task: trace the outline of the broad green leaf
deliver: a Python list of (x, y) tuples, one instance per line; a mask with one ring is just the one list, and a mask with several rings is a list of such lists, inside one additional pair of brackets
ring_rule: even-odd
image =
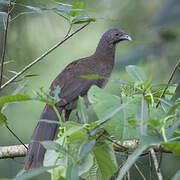
[(13, 180), (23, 180), (31, 178), (41, 174), (47, 171), (48, 170), (52, 169), (57, 167), (57, 165), (55, 166), (44, 167), (33, 169), (34, 170), (25, 171), (20, 175), (12, 179)]
[(164, 146), (173, 152), (174, 152), (178, 155), (180, 156), (180, 142), (179, 141), (175, 141), (173, 142), (168, 142), (163, 144), (163, 146)]
[(8, 124), (7, 121), (7, 120), (6, 116), (2, 113), (0, 111), (0, 126), (4, 127), (5, 126)]
[(52, 169), (50, 173), (51, 173), (51, 180), (67, 180), (65, 179), (66, 173), (66, 166), (59, 166), (56, 168)]
[[(161, 123), (162, 125), (162, 121), (161, 120), (163, 119), (168, 115), (160, 105), (157, 109), (156, 107), (151, 107), (150, 105), (149, 110), (149, 120), (148, 122), (144, 122), (148, 124), (149, 122), (154, 128), (158, 127)], [(153, 121), (157, 121), (157, 123), (155, 122)]]
[(47, 167), (45, 166), (51, 166), (57, 164), (55, 165), (60, 165), (65, 166), (66, 165), (65, 161), (62, 161), (62, 159), (59, 161), (57, 160), (59, 156), (59, 152), (57, 152), (54, 150), (46, 150), (45, 157), (44, 156), (43, 166)]
[(94, 157), (92, 153), (87, 154), (80, 162), (79, 167), (79, 176), (80, 176), (85, 173), (88, 172), (93, 165), (94, 163)]
[(143, 70), (140, 68), (134, 65), (128, 65), (130, 66), (126, 66), (126, 70), (136, 81), (141, 83), (147, 81), (147, 78)]
[(166, 135), (168, 139), (173, 137), (177, 137), (180, 136), (180, 121), (176, 121), (178, 122), (173, 123), (173, 125), (166, 130)]
[(88, 123), (88, 118), (87, 109), (85, 105), (84, 100), (82, 97), (79, 97), (78, 102), (77, 110), (79, 118), (80, 123), (79, 121), (80, 124), (84, 124)]
[[(84, 5), (84, 2), (77, 2), (70, 8), (75, 9), (83, 9)], [(71, 11), (70, 14), (72, 17), (78, 16), (81, 11)]]
[(62, 138), (73, 135), (73, 134), (77, 133), (80, 134), (78, 133), (82, 134), (84, 132), (80, 131), (83, 129), (83, 126), (74, 126), (76, 127), (71, 127), (67, 129), (69, 130), (66, 130), (63, 134), (61, 138)]
[(171, 180), (179, 180), (180, 178), (180, 170), (178, 170)]
[(80, 15), (76, 17), (72, 20), (72, 24), (80, 24), (90, 22), (95, 22), (96, 20), (97, 19), (90, 17), (92, 16), (86, 15)]
[(80, 149), (80, 155), (79, 155), (81, 159), (90, 152), (93, 148), (96, 142), (96, 139), (94, 139), (89, 142), (88, 140), (83, 143)]
[[(120, 100), (120, 97), (112, 95), (101, 89), (95, 86), (93, 86), (88, 93), (90, 101), (95, 112), (98, 117), (98, 119), (101, 119), (98, 126), (103, 124), (104, 127), (107, 132), (111, 135), (116, 137), (117, 139), (122, 140), (122, 138), (130, 139), (131, 138), (137, 137), (137, 134), (136, 129), (129, 124), (127, 119), (130, 117), (135, 117), (137, 109), (137, 104), (140, 100), (140, 96), (135, 96), (131, 98), (123, 97)], [(125, 104), (121, 104), (121, 100), (124, 103)]]
[(71, 164), (71, 165), (67, 167), (66, 176), (66, 180), (79, 180), (79, 164)]
[(123, 178), (135, 162), (138, 158), (143, 152), (145, 150), (148, 148), (148, 145), (142, 145), (138, 147), (128, 158), (126, 162), (120, 170), (118, 175), (117, 180), (122, 180)]
[(149, 146), (162, 144), (163, 142), (159, 137), (155, 136), (151, 136), (145, 135), (147, 136), (141, 136), (140, 139), (140, 145), (144, 145), (142, 146), (147, 145)]
[(168, 114), (172, 114), (177, 111), (180, 111), (179, 106), (180, 108), (180, 101), (178, 102), (173, 105), (172, 106), (169, 110)]
[(59, 152), (63, 154), (63, 155), (67, 155), (72, 158), (73, 158), (71, 153), (70, 153), (62, 146), (58, 143), (53, 141), (41, 141), (40, 143), (48, 150), (56, 150), (54, 151)]
[(114, 151), (113, 146), (111, 143), (104, 141), (99, 141), (95, 146), (93, 149), (94, 159), (94, 164), (89, 171), (81, 176), (83, 179), (90, 180), (109, 180), (109, 179), (117, 170), (117, 165)]

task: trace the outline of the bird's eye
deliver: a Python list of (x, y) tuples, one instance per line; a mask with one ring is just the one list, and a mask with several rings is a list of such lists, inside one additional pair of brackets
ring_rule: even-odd
[(116, 33), (115, 36), (118, 36), (120, 34)]

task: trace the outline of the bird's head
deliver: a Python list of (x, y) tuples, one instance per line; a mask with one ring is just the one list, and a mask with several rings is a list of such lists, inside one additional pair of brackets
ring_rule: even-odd
[(115, 50), (116, 44), (122, 41), (126, 40), (130, 41), (132, 40), (130, 36), (129, 36), (124, 32), (120, 29), (111, 29), (107, 31), (106, 31), (101, 38), (95, 52), (96, 53), (106, 54), (107, 56), (107, 54), (111, 54), (115, 52)]
[(124, 32), (120, 29), (111, 29), (106, 32), (104, 34), (102, 38), (104, 38), (104, 40), (108, 43), (110, 47), (112, 47), (118, 43), (125, 40), (131, 41), (132, 40), (130, 36), (129, 36)]

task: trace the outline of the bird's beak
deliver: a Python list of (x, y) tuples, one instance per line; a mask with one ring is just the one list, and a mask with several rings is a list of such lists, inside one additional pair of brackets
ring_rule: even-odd
[(122, 35), (120, 39), (123, 40), (133, 41), (132, 40), (132, 38), (126, 34)]

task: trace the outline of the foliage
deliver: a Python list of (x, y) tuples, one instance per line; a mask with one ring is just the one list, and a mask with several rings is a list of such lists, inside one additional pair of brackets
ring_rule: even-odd
[[(120, 80), (115, 81), (120, 86), (119, 96), (111, 94), (97, 87), (91, 87), (88, 95), (94, 111), (97, 117), (93, 122), (89, 122), (87, 111), (81, 98), (80, 97), (77, 110), (79, 119), (81, 123), (70, 121), (65, 123), (58, 112), (55, 105), (60, 100), (58, 95), (61, 89), (58, 87), (52, 92), (45, 92), (41, 87), (40, 91), (35, 93), (35, 97), (25, 94), (17, 94), (0, 97), (0, 126), (8, 126), (7, 118), (3, 112), (4, 109), (8, 103), (27, 101), (39, 101), (51, 105), (57, 114), (60, 121), (58, 122), (61, 126), (59, 130), (58, 139), (55, 141), (43, 141), (42, 144), (47, 150), (44, 162), (44, 167), (30, 171), (20, 173), (13, 179), (27, 179), (38, 175), (46, 171), (50, 172), (53, 180), (60, 179), (74, 180), (82, 178), (86, 179), (109, 180), (113, 175), (117, 175), (117, 179), (122, 179), (141, 155), (151, 147), (159, 147), (166, 148), (180, 156), (180, 145), (179, 141), (180, 135), (179, 121), (180, 113), (180, 99), (173, 101), (172, 98), (175, 94), (176, 84), (169, 85), (164, 97), (159, 98), (163, 90), (162, 86), (153, 85), (146, 75), (143, 70), (136, 66), (131, 65), (126, 67), (127, 72), (134, 80), (134, 82), (127, 82)], [(67, 36), (73, 25), (95, 21), (96, 20), (85, 12), (83, 2), (78, 2), (73, 5), (60, 3), (59, 1), (51, 0), (47, 1), (52, 5), (47, 8), (45, 3), (42, 2), (42, 6), (34, 6), (23, 4), (18, 1), (12, 1), (0, 0), (0, 4), (6, 7), (11, 1), (9, 23), (14, 21), (20, 16), (27, 14), (37, 13), (42, 15), (46, 13), (54, 13), (68, 22), (70, 26)], [(117, 160), (117, 153), (121, 152), (129, 156), (127, 160), (120, 169)], [(168, 14), (166, 9), (166, 13), (162, 12), (159, 16), (161, 24), (155, 20), (155, 26), (160, 24), (161, 26), (173, 24), (171, 19), (175, 19), (173, 15), (169, 22), (163, 22), (161, 18), (168, 20), (163, 14)], [(1, 11), (0, 14), (0, 27), (5, 27), (5, 22), (9, 13)], [(125, 141), (139, 140), (139, 146), (135, 145), (135, 148), (122, 146)], [(151, 49), (140, 49), (144, 52), (143, 58), (152, 53), (156, 48), (152, 47)], [(23, 7), (23, 11), (16, 14), (11, 13), (17, 6)], [(94, 74), (95, 75), (83, 76), (83, 78), (92, 79), (104, 78)], [(36, 76), (36, 74), (31, 74), (23, 77), (17, 81), (12, 82), (18, 84), (25, 78)], [(172, 179), (176, 179), (180, 176), (179, 170)], [(160, 106), (156, 108), (157, 101), (161, 102)], [(3, 78), (9, 80), (9, 77), (3, 75)], [(41, 120), (50, 123), (54, 123), (47, 120)], [(136, 55), (143, 54), (136, 51)], [(135, 56), (133, 53), (132, 57), (134, 61)], [(178, 3), (174, 0), (172, 4)], [(10, 72), (17, 74), (14, 70)], [(3, 64), (9, 63), (5, 61)], [(174, 21), (179, 22), (179, 19)], [(141, 57), (137, 56), (138, 60)], [(175, 17), (179, 18), (176, 14)]]
[[(175, 93), (175, 89), (176, 85), (170, 85), (163, 99), (161, 99), (161, 105), (157, 108), (155, 106), (159, 99), (162, 89), (163, 88), (155, 88), (147, 78), (143, 70), (138, 67), (130, 65), (126, 67), (127, 73), (134, 77), (134, 82), (127, 82), (127, 84), (118, 83), (121, 88), (120, 95), (118, 96), (113, 95), (95, 86), (91, 88), (88, 94), (92, 107), (98, 118), (98, 120), (87, 124), (85, 119), (81, 119), (81, 124), (70, 121), (62, 124), (60, 120), (61, 127), (58, 138), (56, 142), (50, 141), (45, 141), (41, 142), (47, 150), (44, 163), (44, 166), (48, 168), (57, 165), (55, 169), (49, 170), (51, 173), (52, 179), (78, 179), (81, 177), (87, 179), (92, 179), (102, 180), (107, 179), (107, 180), (117, 172), (118, 168), (116, 157), (116, 152), (125, 152), (131, 155), (119, 171), (117, 179), (122, 179), (127, 172), (133, 165), (140, 155), (151, 147), (160, 146), (165, 147), (180, 156), (180, 148), (179, 144), (180, 132), (179, 126), (176, 125), (179, 121), (180, 104), (178, 100), (174, 102), (171, 100)], [(54, 106), (59, 99), (54, 99), (60, 91), (58, 86), (54, 93), (54, 97), (52, 97), (41, 89), (33, 98), (26, 95), (20, 95), (8, 96), (0, 98), (1, 108), (5, 103), (21, 101), (37, 100)], [(131, 148), (121, 147), (124, 141), (135, 139), (139, 139), (140, 146), (132, 150)], [(26, 178), (35, 176), (37, 173), (43, 173), (42, 169), (36, 169), (21, 175), (15, 178), (16, 179)], [(79, 118), (86, 118), (87, 115), (81, 116), (82, 113), (86, 114), (87, 112), (83, 110), (84, 103), (79, 103), (78, 110), (77, 110), (80, 115)], [(115, 143), (120, 143), (119, 147), (115, 147)], [(93, 78), (93, 76), (83, 78)]]

